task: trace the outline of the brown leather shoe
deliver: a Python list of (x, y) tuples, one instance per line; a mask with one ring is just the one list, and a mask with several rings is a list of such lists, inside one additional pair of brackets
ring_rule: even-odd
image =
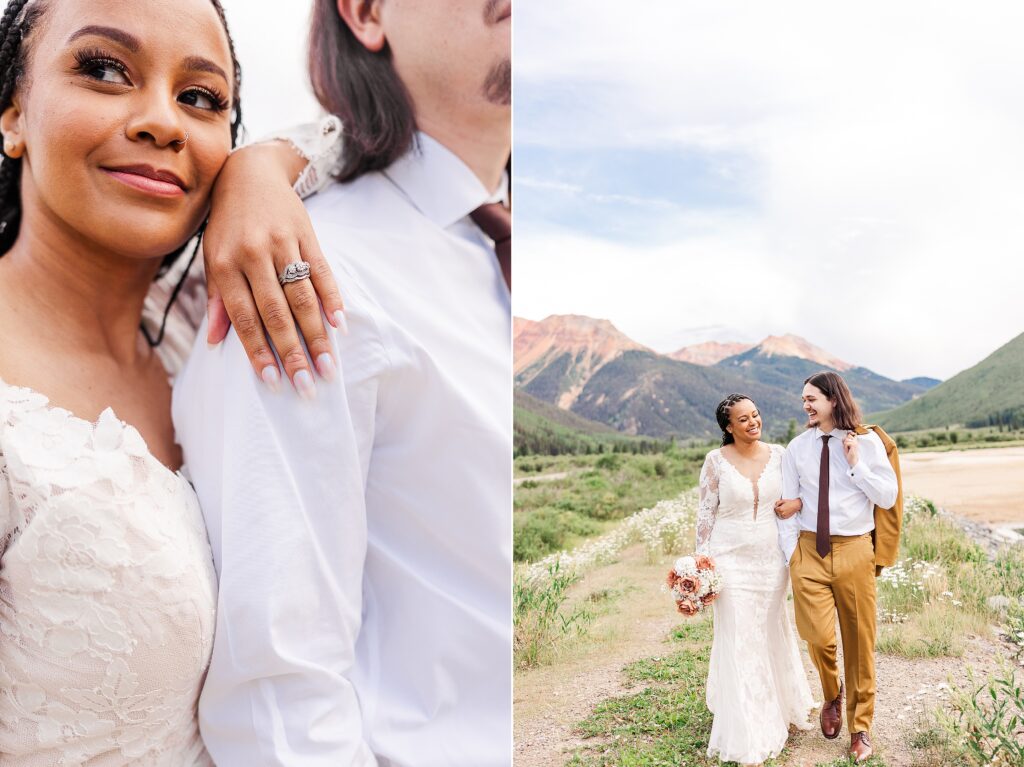
[(849, 751), (849, 756), (853, 758), (857, 763), (867, 760), (873, 754), (873, 750), (866, 732), (856, 732), (851, 734), (851, 743)]
[(820, 713), (820, 719), (821, 731), (825, 738), (831, 740), (837, 738), (841, 731), (842, 725), (842, 712), (844, 700), (844, 683), (841, 681), (839, 694), (837, 698), (824, 704)]

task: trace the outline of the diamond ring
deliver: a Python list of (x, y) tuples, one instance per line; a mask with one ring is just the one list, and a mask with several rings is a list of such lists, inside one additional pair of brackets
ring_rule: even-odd
[(286, 284), (296, 282), (310, 278), (310, 265), (306, 262), (301, 261), (288, 264), (279, 276), (279, 281), (282, 286)]

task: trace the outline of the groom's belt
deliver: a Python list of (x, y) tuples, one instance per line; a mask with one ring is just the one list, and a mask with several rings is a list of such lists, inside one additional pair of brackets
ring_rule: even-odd
[[(871, 530), (862, 534), (846, 536), (840, 535), (833, 535), (829, 536), (831, 542), (834, 543), (848, 542), (863, 539), (871, 540)], [(800, 532), (800, 536), (814, 540), (816, 539), (816, 532), (803, 530)]]

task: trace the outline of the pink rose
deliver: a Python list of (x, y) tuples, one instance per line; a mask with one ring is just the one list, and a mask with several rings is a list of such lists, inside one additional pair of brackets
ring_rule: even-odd
[(713, 559), (709, 556), (703, 555), (697, 555), (695, 558), (697, 570), (715, 570), (715, 565)]
[(678, 599), (677, 604), (678, 612), (690, 618), (698, 612), (698, 606), (692, 599), (688, 598)]
[(700, 587), (700, 580), (694, 576), (682, 576), (679, 580), (679, 590), (684, 593), (696, 594)]

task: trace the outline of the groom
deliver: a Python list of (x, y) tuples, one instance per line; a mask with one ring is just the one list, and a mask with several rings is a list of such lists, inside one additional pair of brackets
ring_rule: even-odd
[[(869, 733), (873, 715), (876, 688), (874, 654), (876, 634), (876, 545), (874, 541), (876, 507), (888, 511), (897, 504), (898, 481), (879, 435), (861, 427), (861, 413), (844, 379), (835, 372), (820, 372), (805, 380), (802, 397), (808, 429), (789, 444), (783, 462), (783, 498), (803, 501), (798, 520), (800, 533), (790, 564), (797, 627), (820, 677), (825, 701), (819, 718), (825, 738), (834, 739), (841, 733), (843, 698), (849, 694), (846, 712), (851, 733), (850, 756), (861, 762), (872, 755)], [(839, 678), (835, 624), (837, 614), (843, 643), (845, 683)], [(878, 548), (890, 549), (892, 524), (878, 527)], [(781, 519), (792, 515), (781, 500), (775, 508)]]
[(311, 63), (315, 91), (326, 110), (342, 118), (346, 148), (337, 179), (307, 204), (320, 244), (345, 299), (348, 332), (335, 335), (337, 367), (301, 399), (291, 387), (276, 394), (254, 376), (235, 332), (218, 348), (198, 344), (175, 389), (176, 424), (208, 525), (220, 586), (212, 662), (199, 705), (203, 738), (216, 764), (313, 767), (508, 767), (511, 760), (511, 531), (512, 407), (511, 316), (505, 243), (511, 232), (489, 228), (509, 213), (501, 207), (510, 142), (510, 0), (315, 0)]

